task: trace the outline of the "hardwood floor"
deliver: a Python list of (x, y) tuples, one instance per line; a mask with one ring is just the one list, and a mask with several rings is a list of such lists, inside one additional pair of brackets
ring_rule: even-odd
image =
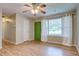
[(30, 42), (25, 42), (21, 44), (17, 45), (14, 45), (8, 42), (3, 42), (3, 47), (4, 48), (0, 49), (0, 56), (78, 56), (78, 54), (74, 47), (68, 47), (60, 45), (47, 43), (42, 42), (38, 42), (32, 41)]

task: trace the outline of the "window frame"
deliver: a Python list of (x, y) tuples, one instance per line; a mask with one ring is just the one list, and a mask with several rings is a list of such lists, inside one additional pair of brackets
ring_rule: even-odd
[[(62, 36), (63, 34), (63, 29), (62, 31), (63, 27), (63, 20), (60, 18), (56, 18), (56, 19), (52, 19), (48, 20), (48, 35), (51, 36)], [(49, 34), (49, 21), (52, 20), (57, 20), (57, 19), (61, 19), (61, 34)]]

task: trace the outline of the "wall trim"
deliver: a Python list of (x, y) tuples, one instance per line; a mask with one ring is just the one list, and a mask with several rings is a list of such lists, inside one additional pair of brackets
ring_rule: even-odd
[(3, 40), (12, 44), (16, 45), (16, 43), (8, 40), (7, 39)]
[(68, 46), (74, 46), (72, 44), (64, 43), (62, 43), (63, 45)]
[(24, 40), (24, 42), (27, 41), (31, 41), (35, 39), (31, 39), (29, 40)]
[(31, 41), (33, 40), (27, 40), (25, 41), (24, 41), (13, 43), (13, 44), (17, 45), (23, 43), (27, 41)]
[[(23, 43), (27, 41), (31, 41), (33, 40), (29, 40), (18, 42), (13, 42), (6, 39), (4, 41), (8, 42), (12, 44), (17, 45)], [(1, 46), (1, 48), (2, 48), (2, 47)]]
[(0, 50), (2, 47), (3, 46), (0, 46)]
[(76, 49), (79, 54), (79, 49), (76, 44), (73, 44), (73, 45)]
[(75, 47), (78, 53), (79, 53), (79, 47), (78, 49), (77, 44)]
[(23, 43), (24, 41), (20, 42), (16, 42), (15, 44), (17, 45)]
[(28, 41), (34, 41), (31, 39), (29, 40), (25, 40), (20, 42), (16, 42), (16, 44), (20, 44), (25, 42)]
[(43, 42), (47, 42), (47, 40), (43, 39), (40, 40)]

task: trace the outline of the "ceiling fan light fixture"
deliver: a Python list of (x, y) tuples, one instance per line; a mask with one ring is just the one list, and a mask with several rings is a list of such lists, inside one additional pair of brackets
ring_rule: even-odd
[(35, 13), (38, 13), (38, 10), (36, 8)]
[(32, 14), (35, 14), (35, 11), (33, 9), (31, 10)]
[[(30, 5), (26, 5), (28, 4), (24, 5), (31, 8), (30, 11), (31, 11), (33, 15), (35, 15), (39, 12), (43, 13), (44, 15), (46, 13), (45, 10), (46, 5), (44, 4), (33, 3)], [(26, 12), (25, 10), (24, 12)]]
[(37, 8), (36, 10), (31, 9), (33, 10), (31, 10), (32, 14), (37, 14), (38, 12)]

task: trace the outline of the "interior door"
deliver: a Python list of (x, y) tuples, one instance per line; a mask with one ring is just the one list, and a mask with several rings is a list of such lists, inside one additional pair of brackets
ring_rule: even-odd
[(34, 33), (35, 31), (34, 38), (35, 36), (35, 41), (41, 41), (41, 22), (35, 22), (34, 26), (35, 26), (34, 30), (35, 28)]

